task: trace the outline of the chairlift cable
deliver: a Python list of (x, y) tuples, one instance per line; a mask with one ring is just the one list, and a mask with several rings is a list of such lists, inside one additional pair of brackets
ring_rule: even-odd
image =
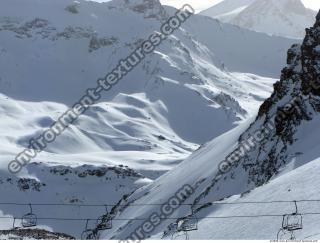
[[(299, 203), (308, 202), (320, 202), (320, 199), (311, 199), (309, 200), (298, 200), (292, 201), (286, 200), (280, 201), (282, 200), (276, 201), (255, 201), (233, 202), (208, 202), (200, 204), (189, 204), (191, 203), (186, 204), (182, 203), (181, 206), (204, 206), (209, 204), (216, 205), (231, 205), (252, 204), (267, 204), (280, 203), (284, 203), (301, 202)], [(116, 204), (87, 204), (55, 203), (33, 203), (30, 205), (37, 206), (63, 206), (84, 207), (102, 207), (109, 206), (107, 207), (119, 206)], [(149, 203), (151, 204), (145, 203), (135, 203), (133, 204), (126, 205), (129, 207), (138, 206), (161, 206), (165, 203)], [(29, 203), (22, 203), (4, 202), (0, 202), (0, 205), (8, 205), (25, 206), (31, 204)]]
[[(243, 218), (252, 218), (273, 217), (283, 217), (283, 215), (277, 214), (263, 214), (261, 215), (239, 215), (219, 216), (212, 216), (198, 217), (198, 219), (224, 219)], [(38, 218), (38, 220), (52, 220), (71, 221), (85, 221), (89, 219), (85, 218), (64, 218), (44, 217), (40, 217), (42, 218)], [(131, 220), (135, 221), (150, 220), (147, 218), (120, 218), (118, 219), (116, 218), (112, 220), (115, 221), (126, 221)], [(309, 212), (307, 213), (302, 213), (301, 215), (305, 216), (316, 215), (320, 215), (320, 212)], [(177, 220), (182, 218), (178, 217), (180, 218), (175, 217), (165, 217), (162, 219)], [(13, 219), (13, 217), (4, 216), (0, 216), (0, 219)], [(91, 218), (88, 220), (96, 220), (96, 218)], [(21, 220), (21, 218), (16, 218), (16, 220)]]

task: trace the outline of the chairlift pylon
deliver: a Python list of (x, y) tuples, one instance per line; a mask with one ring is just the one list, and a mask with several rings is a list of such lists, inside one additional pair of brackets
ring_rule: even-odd
[(15, 224), (16, 218), (14, 216), (13, 221), (12, 229), (14, 229), (12, 230), (16, 229)]
[(108, 206), (104, 206), (106, 207), (106, 214), (102, 216), (97, 219), (96, 226), (97, 230), (102, 231), (100, 230), (105, 230), (112, 229), (112, 217), (110, 213), (108, 211)]
[(22, 227), (26, 228), (33, 227), (37, 225), (37, 216), (33, 213), (32, 206), (33, 205), (29, 204), (30, 210), (30, 212), (26, 214), (22, 217), (22, 219), (21, 223)]

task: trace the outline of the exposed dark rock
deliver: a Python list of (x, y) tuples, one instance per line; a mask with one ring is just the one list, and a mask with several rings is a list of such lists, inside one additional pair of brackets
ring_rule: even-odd
[(75, 14), (79, 13), (78, 6), (79, 8), (78, 4), (73, 4), (68, 6), (64, 9), (67, 11), (73, 14)]
[(156, 137), (161, 141), (167, 140), (166, 139), (164, 136), (160, 135)]
[(113, 37), (107, 38), (100, 38), (95, 35), (91, 37), (89, 45), (89, 52), (91, 52), (100, 49), (100, 48), (112, 45), (118, 41), (117, 38)]
[(39, 191), (42, 189), (40, 188), (46, 185), (34, 179), (24, 178), (20, 178), (17, 183), (18, 188), (22, 191), (32, 190), (35, 191)]
[(41, 229), (13, 229), (11, 230), (0, 230), (0, 240), (3, 236), (4, 237), (9, 240), (29, 240), (33, 239), (38, 240), (74, 240), (76, 239), (72, 236), (66, 234), (60, 233), (51, 232)]
[[(317, 16), (317, 20), (314, 26), (306, 30), (306, 36), (301, 46), (297, 44), (291, 47), (288, 52), (287, 67), (282, 70), (281, 80), (274, 85), (274, 92), (271, 97), (264, 102), (260, 108), (256, 122), (261, 122), (265, 125), (274, 121), (275, 130), (265, 138), (254, 152), (257, 153), (256, 160), (252, 166), (246, 168), (249, 174), (250, 180), (254, 182), (257, 186), (266, 182), (275, 175), (282, 166), (289, 162), (286, 153), (288, 146), (292, 145), (296, 140), (295, 135), (300, 126), (303, 121), (309, 121), (320, 112), (320, 86), (318, 85), (320, 78), (320, 11)], [(250, 155), (247, 155), (243, 160), (250, 161)], [(287, 104), (291, 100), (291, 107)], [(247, 133), (253, 132), (249, 129)]]

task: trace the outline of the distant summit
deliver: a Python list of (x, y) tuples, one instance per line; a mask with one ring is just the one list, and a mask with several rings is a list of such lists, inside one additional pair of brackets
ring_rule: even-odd
[(302, 39), (305, 33), (305, 28), (313, 24), (316, 12), (306, 8), (300, 0), (237, 0), (226, 0), (221, 3), (214, 6), (200, 13), (200, 14), (219, 19), (220, 21), (232, 24), (259, 32), (267, 33), (273, 35)]

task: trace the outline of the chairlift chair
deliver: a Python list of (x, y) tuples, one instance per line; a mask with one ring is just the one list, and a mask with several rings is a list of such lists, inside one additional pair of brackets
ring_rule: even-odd
[(97, 230), (105, 230), (112, 229), (112, 217), (110, 213), (109, 213), (106, 205), (106, 214), (98, 218), (97, 221), (96, 225)]
[(178, 231), (193, 231), (198, 230), (198, 219), (193, 215), (179, 221), (178, 222)]
[(293, 215), (284, 215), (283, 218), (282, 228), (289, 231), (294, 231), (303, 229), (302, 220), (302, 215), (297, 214), (299, 215), (291, 214)]
[(302, 214), (299, 214), (298, 211), (297, 203), (298, 202), (294, 201), (295, 205), (295, 213), (289, 214), (287, 214), (283, 215), (282, 228), (283, 229), (289, 231), (294, 231), (303, 229), (302, 216)]
[(88, 229), (89, 218), (88, 220), (87, 218), (86, 223), (85, 230), (82, 232), (81, 236), (81, 240), (94, 240), (98, 239), (98, 236), (97, 231), (90, 229)]
[[(183, 231), (181, 227), (180, 230), (178, 228), (179, 222), (181, 222), (184, 220), (180, 220), (180, 221), (179, 220), (177, 224), (176, 222), (173, 226), (174, 226), (174, 231), (173, 231), (171, 236), (171, 240), (176, 240), (180, 238), (178, 237), (184, 236), (185, 240), (188, 240), (189, 238), (188, 231)], [(179, 224), (181, 225), (181, 223)]]
[(81, 235), (81, 240), (94, 240), (98, 239), (97, 233), (93, 230), (90, 229), (83, 231)]
[(107, 215), (105, 215), (98, 218), (97, 223), (97, 229), (99, 230), (103, 230), (112, 229), (112, 220), (109, 214)]
[(33, 213), (31, 204), (29, 204), (30, 210), (30, 212), (26, 214), (22, 217), (22, 219), (21, 223), (22, 227), (26, 228), (33, 227), (37, 225), (37, 216), (34, 214)]
[[(194, 231), (198, 230), (198, 221), (197, 217), (196, 217), (193, 209), (191, 208), (192, 213), (191, 214), (191, 215), (185, 218), (178, 221), (177, 230), (178, 231), (186, 231), (186, 232), (190, 231)], [(191, 206), (192, 208), (192, 205)]]
[(198, 230), (198, 220), (192, 208), (192, 212), (191, 215), (183, 219), (180, 219), (177, 223), (177, 227), (176, 231), (172, 236), (172, 238), (176, 239), (178, 237), (182, 235), (182, 234), (185, 235), (185, 239), (188, 240), (189, 238), (188, 232)]

